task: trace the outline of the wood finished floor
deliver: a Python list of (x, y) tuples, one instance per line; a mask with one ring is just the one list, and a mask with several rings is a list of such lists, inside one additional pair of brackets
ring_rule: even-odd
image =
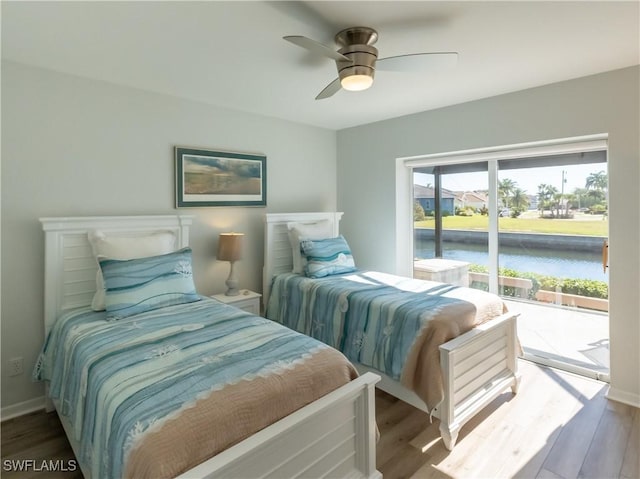
[[(521, 361), (520, 366), (523, 378), (519, 394), (504, 393), (462, 428), (454, 451), (448, 452), (439, 438), (437, 419), (430, 424), (426, 414), (378, 390), (376, 396), (376, 416), (381, 435), (377, 448), (377, 466), (386, 479), (407, 478), (535, 478), (548, 479), (592, 478), (596, 479), (615, 478), (640, 479), (640, 410), (604, 398), (606, 384)], [(72, 459), (73, 455), (56, 415), (37, 412), (2, 423), (2, 459), (47, 459)], [(80, 473), (17, 473), (2, 471), (2, 478), (80, 478)]]

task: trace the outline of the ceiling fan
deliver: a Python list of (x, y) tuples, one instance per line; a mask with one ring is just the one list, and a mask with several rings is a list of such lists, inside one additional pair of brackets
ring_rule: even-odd
[(378, 33), (373, 28), (365, 27), (351, 27), (338, 32), (335, 36), (335, 43), (340, 47), (337, 51), (324, 44), (303, 36), (285, 36), (284, 39), (300, 47), (335, 60), (339, 76), (329, 84), (316, 96), (316, 100), (328, 98), (332, 96), (342, 88), (351, 91), (360, 91), (369, 88), (373, 83), (374, 74), (376, 70), (396, 71), (419, 71), (436, 67), (454, 66), (457, 62), (458, 52), (439, 52), (407, 54), (378, 59), (378, 49), (373, 46), (378, 39)]

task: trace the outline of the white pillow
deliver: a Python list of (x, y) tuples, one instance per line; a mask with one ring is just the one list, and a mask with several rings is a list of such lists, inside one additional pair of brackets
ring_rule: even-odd
[(317, 240), (329, 238), (333, 237), (333, 230), (331, 224), (327, 219), (312, 223), (303, 223), (291, 222), (287, 224), (289, 239), (292, 248), (293, 268), (292, 273), (303, 274), (306, 262), (306, 258), (301, 254), (300, 247), (300, 242), (302, 239)]
[[(117, 260), (126, 260), (154, 256), (171, 253), (176, 250), (176, 237), (174, 233), (169, 231), (161, 231), (144, 236), (115, 236), (107, 235), (101, 231), (95, 230), (88, 233), (88, 238), (97, 262), (99, 256)], [(96, 276), (96, 289), (91, 306), (93, 310), (100, 311), (105, 309), (105, 293), (104, 282), (99, 264)]]

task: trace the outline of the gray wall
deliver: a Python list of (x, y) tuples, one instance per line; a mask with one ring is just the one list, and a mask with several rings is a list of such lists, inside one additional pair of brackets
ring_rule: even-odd
[(217, 233), (233, 229), (247, 233), (247, 256), (237, 265), (241, 286), (260, 291), (263, 248), (262, 215), (268, 212), (334, 210), (346, 211), (342, 226), (360, 266), (387, 271), (395, 270), (395, 232), (395, 158), (400, 157), (599, 133), (609, 133), (611, 268), (611, 316), (612, 386), (636, 399), (640, 398), (638, 296), (640, 260), (638, 250), (640, 228), (638, 118), (638, 67), (561, 83), (340, 131), (337, 135), (338, 164), (335, 132), (272, 119), (9, 63), (2, 62), (2, 393), (2, 407), (42, 396), (42, 386), (30, 383), (29, 374), (10, 378), (3, 371), (9, 357), (24, 356), (26, 370), (31, 369), (42, 341), (43, 237), (38, 220), (39, 216), (81, 215), (172, 214), (174, 210), (173, 146), (181, 145), (263, 153), (268, 157), (268, 208), (197, 208), (178, 211), (197, 215), (191, 234), (197, 287), (204, 294), (223, 291), (229, 265), (214, 261)]
[[(2, 351), (2, 407), (43, 396), (42, 386), (31, 382), (30, 373), (43, 339), (43, 236), (38, 218), (48, 216), (160, 214), (196, 214), (191, 240), (194, 256), (194, 273), (198, 291), (204, 294), (223, 292), (229, 265), (214, 259), (218, 232), (233, 230), (246, 233), (246, 256), (236, 265), (241, 287), (262, 291), (263, 215), (268, 212), (335, 210), (336, 205), (336, 132), (209, 106), (162, 95), (3, 62), (2, 67)], [(173, 148), (178, 145), (267, 154), (268, 208), (208, 208), (174, 209), (174, 169)], [(25, 375), (9, 378), (4, 369), (9, 358), (24, 356)]]
[(345, 212), (342, 223), (342, 231), (350, 242), (357, 264), (361, 267), (393, 272), (396, 267), (394, 254), (396, 250), (395, 223), (395, 158), (602, 133), (609, 133), (610, 225), (610, 334), (612, 391), (629, 401), (640, 404), (640, 327), (639, 320), (640, 220), (639, 75), (639, 66), (476, 101), (343, 130), (338, 132), (338, 209)]

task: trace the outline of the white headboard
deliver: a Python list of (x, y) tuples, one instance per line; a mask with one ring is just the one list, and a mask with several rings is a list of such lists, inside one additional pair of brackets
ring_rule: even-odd
[(129, 216), (40, 218), (45, 235), (45, 285), (44, 316), (45, 335), (62, 312), (71, 309), (90, 305), (96, 288), (95, 282), (97, 267), (88, 238), (87, 233), (93, 229), (121, 236), (142, 236), (157, 231), (172, 231), (176, 236), (179, 247), (189, 246), (189, 228), (192, 222), (193, 216), (175, 215), (165, 216)]
[(339, 235), (339, 223), (343, 212), (313, 212), (311, 213), (282, 213), (265, 215), (265, 245), (263, 277), (263, 303), (266, 309), (268, 303), (271, 281), (275, 275), (292, 271), (293, 267), (292, 250), (289, 240), (287, 224), (291, 222), (304, 223), (312, 223), (324, 220), (330, 221), (334, 236)]

